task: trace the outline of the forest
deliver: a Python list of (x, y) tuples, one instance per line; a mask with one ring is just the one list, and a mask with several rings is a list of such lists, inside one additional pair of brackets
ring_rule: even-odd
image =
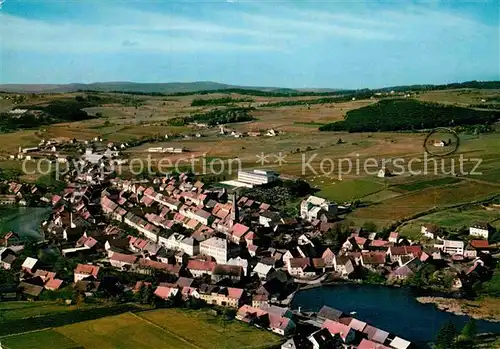
[(454, 127), (458, 126), (484, 124), (487, 125), (496, 122), (500, 117), (500, 112), (496, 111), (483, 111), (453, 106), (448, 106), (432, 103), (418, 101), (410, 99), (389, 99), (382, 100), (377, 103), (347, 112), (345, 120), (324, 125), (319, 128), (320, 131), (376, 132), (379, 131), (408, 131), (441, 127)]

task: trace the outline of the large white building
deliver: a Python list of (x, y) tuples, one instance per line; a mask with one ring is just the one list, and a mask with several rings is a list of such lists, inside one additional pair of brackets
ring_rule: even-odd
[(477, 223), (469, 227), (469, 235), (471, 236), (480, 237), (486, 239), (488, 239), (489, 235), (489, 225), (486, 223)]
[(444, 240), (439, 244), (435, 244), (434, 247), (442, 250), (446, 253), (450, 255), (456, 255), (454, 254), (463, 255), (464, 253), (464, 243), (463, 241), (453, 240)]
[(214, 258), (218, 264), (226, 264), (228, 259), (228, 243), (226, 239), (216, 237), (212, 237), (200, 243), (200, 254), (210, 256)]
[(257, 170), (257, 169), (252, 171), (238, 171), (238, 181), (241, 182), (250, 184), (255, 185), (260, 185), (267, 184), (273, 182), (277, 180), (279, 176), (275, 171)]
[(300, 213), (302, 218), (308, 221), (312, 221), (320, 217), (321, 213), (336, 214), (337, 212), (337, 204), (330, 202), (326, 199), (311, 195), (307, 199), (302, 201), (300, 208)]

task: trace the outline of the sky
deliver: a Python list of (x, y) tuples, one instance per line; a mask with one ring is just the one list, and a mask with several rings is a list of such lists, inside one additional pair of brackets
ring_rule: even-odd
[(327, 1), (203, 0), (144, 0), (0, 0), (0, 83), (50, 84), (103, 82), (107, 81), (172, 82), (212, 81), (243, 86), (264, 86), (298, 88), (370, 88), (410, 84), (434, 84), (475, 80), (500, 80), (500, 1), (421, 1), (331, 0)]

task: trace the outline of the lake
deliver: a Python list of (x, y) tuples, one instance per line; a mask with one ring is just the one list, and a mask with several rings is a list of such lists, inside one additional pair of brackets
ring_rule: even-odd
[[(439, 310), (432, 304), (422, 304), (416, 301), (415, 296), (410, 288), (396, 288), (373, 285), (360, 285), (342, 284), (338, 285), (330, 285), (297, 292), (291, 305), (295, 310), (300, 306), (302, 311), (318, 311), (324, 304), (347, 313), (354, 311), (358, 314), (353, 316), (371, 325), (395, 334), (413, 342), (421, 344), (434, 340), (438, 331), (443, 324), (451, 320), (460, 331), (470, 318), (466, 316), (460, 316)], [(487, 332), (500, 333), (500, 323), (477, 320), (478, 332)]]
[(12, 231), (18, 233), (23, 239), (23, 237), (36, 240), (41, 239), (40, 230), (40, 223), (49, 217), (52, 208), (46, 207), (0, 207), (0, 232), (5, 232)]

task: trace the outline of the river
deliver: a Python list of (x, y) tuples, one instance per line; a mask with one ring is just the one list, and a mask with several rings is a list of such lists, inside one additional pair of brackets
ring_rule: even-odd
[[(300, 306), (302, 311), (318, 311), (324, 304), (347, 313), (355, 311), (354, 317), (367, 323), (400, 336), (415, 343), (422, 344), (434, 340), (438, 331), (443, 324), (451, 320), (460, 332), (470, 317), (456, 315), (438, 310), (433, 304), (422, 304), (416, 301), (415, 296), (410, 288), (396, 288), (373, 285), (362, 285), (341, 284), (318, 287), (297, 292), (292, 303), (292, 308), (296, 309)], [(487, 332), (500, 333), (500, 323), (477, 320), (478, 332)]]
[(43, 207), (0, 207), (0, 232), (4, 233), (5, 232), (12, 231), (18, 233), (21, 238), (26, 238), (36, 240), (42, 239), (40, 232), (40, 225), (43, 220), (47, 219), (51, 211), (51, 208)]

